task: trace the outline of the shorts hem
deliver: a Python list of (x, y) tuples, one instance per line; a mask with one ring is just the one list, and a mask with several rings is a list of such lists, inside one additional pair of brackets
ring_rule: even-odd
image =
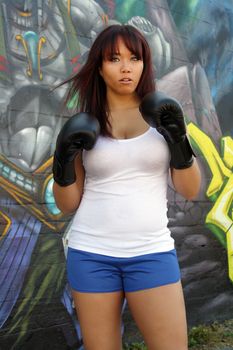
[(123, 293), (123, 289), (122, 288), (118, 289), (109, 290), (105, 291), (107, 290), (91, 290), (81, 289), (73, 288), (70, 284), (71, 289), (77, 292), (84, 293), (110, 293), (122, 291)]
[(151, 289), (157, 288), (160, 287), (167, 285), (169, 285), (177, 283), (182, 280), (181, 279), (181, 278), (176, 279), (178, 280), (172, 281), (168, 281), (161, 284), (160, 283), (153, 286), (150, 286), (142, 288), (136, 288), (128, 290), (124, 290), (124, 292), (128, 293), (146, 290)]
[(72, 290), (83, 293), (111, 293), (115, 292), (122, 291), (126, 293), (128, 293), (140, 291), (157, 288), (160, 287), (167, 285), (173, 284), (177, 283), (181, 281), (181, 278), (179, 278), (173, 281), (168, 281), (161, 284), (157, 284), (155, 285), (142, 288), (136, 288), (128, 290), (125, 290), (121, 288), (119, 289), (107, 290), (94, 290), (80, 289), (74, 288), (70, 285), (72, 289)]

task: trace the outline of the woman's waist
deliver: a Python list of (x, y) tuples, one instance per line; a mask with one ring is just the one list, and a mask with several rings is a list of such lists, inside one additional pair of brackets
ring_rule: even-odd
[(153, 232), (162, 230), (168, 225), (166, 200), (160, 201), (143, 200), (133, 199), (129, 201), (125, 199), (120, 198), (120, 200), (110, 201), (106, 200), (98, 201), (89, 200), (84, 198), (81, 202), (79, 208), (74, 217), (73, 223), (73, 227), (79, 230), (94, 232), (98, 231), (111, 232), (115, 231), (124, 233), (125, 232)]
[(84, 197), (94, 199), (100, 197), (104, 199), (113, 198), (118, 198), (119, 196), (123, 199), (129, 197), (137, 197), (139, 198), (144, 196), (148, 196), (153, 198), (153, 196), (166, 196), (167, 190), (167, 182), (152, 183), (148, 182), (138, 181), (134, 182), (128, 181), (130, 182), (112, 181), (111, 182), (105, 181), (99, 181), (94, 182), (89, 182), (84, 185)]
[(68, 241), (68, 246), (78, 249), (114, 256), (129, 256), (145, 254), (151, 252), (173, 249), (174, 245), (174, 241), (170, 234), (170, 230), (166, 227), (158, 231), (153, 232), (149, 231), (133, 232), (129, 231), (121, 232), (113, 230), (108, 232), (96, 230), (91, 233), (90, 231), (82, 231), (82, 229), (77, 230), (74, 228), (71, 229)]

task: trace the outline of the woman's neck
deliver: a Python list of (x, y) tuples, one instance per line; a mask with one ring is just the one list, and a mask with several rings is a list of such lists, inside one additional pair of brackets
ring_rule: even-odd
[(107, 94), (107, 99), (108, 103), (109, 111), (112, 112), (120, 110), (126, 110), (133, 109), (138, 107), (140, 103), (140, 99), (139, 98), (136, 94), (134, 95), (125, 95), (121, 96), (117, 95), (117, 96), (110, 94), (112, 95)]

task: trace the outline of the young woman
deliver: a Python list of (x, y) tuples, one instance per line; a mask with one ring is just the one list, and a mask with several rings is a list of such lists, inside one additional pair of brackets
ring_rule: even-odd
[(149, 350), (187, 350), (187, 328), (184, 302), (180, 278), (180, 273), (173, 239), (168, 228), (166, 191), (169, 169), (175, 189), (190, 201), (197, 195), (200, 185), (200, 176), (199, 169), (188, 141), (181, 107), (177, 101), (155, 91), (154, 79), (150, 49), (145, 39), (139, 31), (128, 25), (114, 25), (106, 28), (100, 33), (91, 47), (87, 61), (76, 76), (72, 77), (72, 82), (67, 99), (79, 98), (77, 107), (81, 112), (73, 116), (65, 125), (58, 136), (53, 169), (55, 182), (53, 190), (57, 205), (63, 213), (75, 213), (72, 225), (67, 260), (67, 271), (80, 324), (86, 350), (120, 350), (122, 345), (121, 338), (121, 315), (122, 301), (126, 298), (132, 314)]

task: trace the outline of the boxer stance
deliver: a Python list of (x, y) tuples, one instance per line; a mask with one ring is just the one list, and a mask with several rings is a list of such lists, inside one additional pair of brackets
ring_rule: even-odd
[(57, 206), (65, 213), (74, 213), (68, 246), (67, 267), (67, 274), (82, 332), (85, 350), (122, 350), (121, 329), (121, 309), (124, 297), (149, 350), (187, 350), (187, 328), (184, 301), (174, 240), (168, 227), (167, 208), (167, 193), (168, 177), (170, 176), (175, 189), (187, 200), (191, 200), (197, 196), (200, 186), (200, 172), (187, 136), (182, 107), (179, 102), (161, 92), (156, 91), (152, 61), (149, 45), (141, 33), (131, 25), (112, 25), (105, 28), (96, 38), (91, 48), (86, 62), (78, 73), (70, 79), (70, 88), (66, 101), (78, 95), (77, 112), (63, 127), (58, 135), (53, 165), (54, 185), (53, 190)]

